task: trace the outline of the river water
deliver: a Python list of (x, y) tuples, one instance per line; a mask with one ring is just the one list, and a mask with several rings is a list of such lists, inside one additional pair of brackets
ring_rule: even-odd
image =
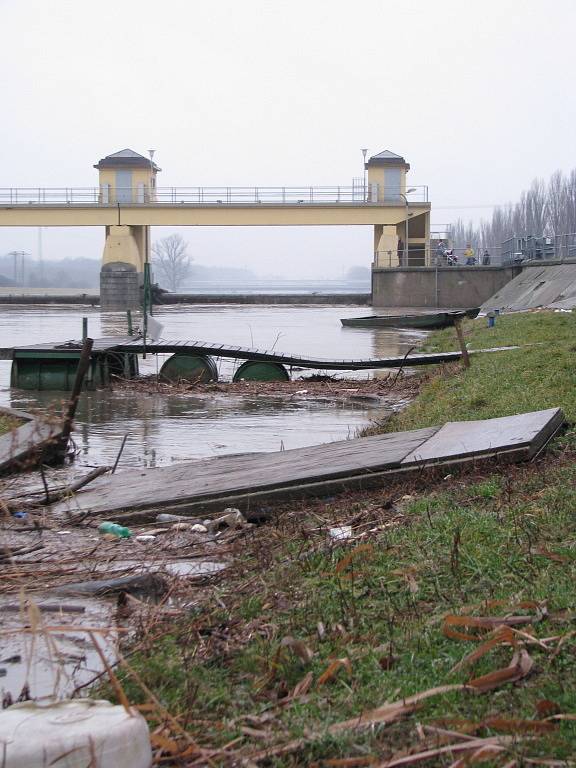
[[(94, 465), (113, 462), (125, 434), (128, 438), (122, 458), (122, 467), (157, 466), (188, 459), (243, 452), (287, 449), (347, 438), (371, 420), (383, 417), (382, 409), (362, 403), (341, 403), (293, 398), (283, 401), (273, 397), (218, 394), (210, 398), (190, 394), (172, 395), (145, 394), (120, 391), (83, 392), (78, 410), (74, 436), (79, 452), (79, 464)], [(227, 305), (159, 306), (154, 316), (164, 327), (162, 337), (168, 339), (192, 339), (328, 358), (348, 358), (381, 357), (403, 354), (422, 339), (423, 333), (388, 329), (351, 329), (341, 327), (340, 318), (371, 314), (372, 310), (367, 307), (307, 305)], [(76, 307), (5, 306), (0, 308), (0, 346), (5, 347), (48, 342), (60, 342), (81, 338), (83, 316), (88, 317), (89, 333), (93, 338), (126, 334), (126, 316), (122, 313), (103, 313), (98, 308)], [(66, 395), (55, 392), (35, 392), (9, 389), (10, 362), (0, 360), (0, 404), (27, 410), (54, 408)], [(150, 356), (139, 364), (141, 373), (156, 373), (166, 356)], [(230, 380), (236, 363), (224, 360), (219, 362), (220, 380)], [(341, 376), (363, 378), (373, 374), (348, 372)]]
[[(83, 392), (77, 414), (74, 437), (79, 452), (77, 463), (89, 466), (113, 463), (124, 436), (129, 435), (120, 468), (162, 465), (188, 459), (252, 451), (274, 451), (347, 438), (372, 419), (385, 416), (384, 407), (358, 402), (217, 393), (212, 397), (195, 394), (148, 394), (127, 390)], [(370, 314), (368, 308), (308, 305), (229, 305), (178, 306), (158, 308), (154, 316), (164, 327), (164, 339), (194, 339), (327, 358), (357, 358), (400, 355), (422, 340), (422, 333), (379, 329), (343, 329), (339, 318)], [(43, 616), (44, 624), (58, 624), (58, 636), (46, 631), (29, 635), (20, 630), (28, 620), (14, 592), (0, 597), (0, 626), (5, 633), (0, 656), (0, 694), (17, 698), (26, 683), (35, 698), (69, 695), (76, 685), (88, 682), (102, 669), (102, 662), (85, 633), (85, 624), (112, 628), (99, 639), (101, 651), (113, 662), (118, 632), (114, 600), (88, 599), (61, 600), (43, 585), (31, 595), (36, 602), (56, 604), (77, 612), (61, 613), (58, 607)], [(62, 307), (0, 306), (0, 347), (64, 341), (81, 338), (83, 315), (89, 318), (89, 333), (93, 338), (126, 334), (126, 317), (120, 313), (101, 313), (98, 309)], [(66, 393), (15, 390), (9, 387), (10, 361), (0, 361), (0, 404), (27, 410), (58, 408)], [(174, 558), (164, 568), (173, 578), (187, 579), (193, 571), (221, 568), (224, 562), (182, 561)], [(72, 582), (92, 577), (94, 555), (66, 560)], [(150, 565), (142, 544), (133, 539), (122, 541), (122, 552), (144, 569)], [(139, 364), (142, 373), (155, 373), (166, 356), (150, 356)], [(50, 530), (44, 536), (62, 537), (63, 553), (67, 553), (74, 531)], [(234, 362), (220, 361), (220, 379), (229, 381), (234, 371)], [(345, 378), (367, 378), (371, 372), (347, 373)], [(50, 568), (50, 556), (44, 554), (45, 567)], [(98, 542), (98, 533), (84, 533)], [(112, 561), (104, 559), (107, 572)], [(308, 370), (295, 375), (310, 375)]]

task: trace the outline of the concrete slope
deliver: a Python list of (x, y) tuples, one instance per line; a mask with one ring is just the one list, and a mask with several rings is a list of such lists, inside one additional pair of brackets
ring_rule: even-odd
[(552, 265), (531, 265), (524, 267), (523, 272), (504, 286), (482, 305), (482, 311), (497, 309), (508, 311), (521, 311), (540, 307), (564, 309), (571, 309), (576, 307), (576, 263), (564, 263)]

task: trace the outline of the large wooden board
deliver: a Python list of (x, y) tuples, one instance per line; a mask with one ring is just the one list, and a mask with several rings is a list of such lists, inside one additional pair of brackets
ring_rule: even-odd
[(403, 465), (418, 463), (435, 463), (455, 459), (461, 459), (490, 453), (526, 449), (528, 459), (535, 454), (563, 422), (563, 412), (558, 408), (486, 420), (458, 422), (449, 422), (442, 427), (431, 437), (404, 458)]
[(243, 493), (343, 477), (355, 476), (399, 467), (403, 458), (435, 433), (437, 427), (336, 442), (279, 452), (250, 454), (183, 463), (161, 468), (123, 472), (99, 479), (86, 492), (81, 492), (73, 499), (57, 507), (56, 511), (79, 509), (105, 514), (119, 510), (149, 508), (172, 503), (176, 500), (225, 497), (234, 493)]
[(190, 462), (154, 469), (129, 471), (98, 479), (91, 488), (56, 506), (55, 512), (85, 511), (104, 516), (120, 515), (124, 512), (165, 509), (187, 511), (212, 507), (220, 501), (224, 507), (230, 500), (249, 506), (251, 502), (306, 495), (307, 488), (316, 495), (323, 489), (340, 490), (347, 487), (368, 487), (378, 477), (380, 482), (428, 464), (447, 464), (496, 456), (517, 460), (529, 459), (556, 432), (564, 419), (561, 409), (549, 410), (484, 421), (459, 422), (408, 432), (387, 434), (273, 453), (251, 454)]

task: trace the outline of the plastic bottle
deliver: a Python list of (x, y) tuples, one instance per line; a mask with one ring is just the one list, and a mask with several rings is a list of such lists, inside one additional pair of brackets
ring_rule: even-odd
[(164, 513), (162, 514), (158, 514), (156, 518), (156, 522), (164, 523), (169, 522), (176, 522), (185, 521), (190, 522), (190, 517), (179, 515)]
[(120, 538), (128, 538), (131, 536), (131, 532), (129, 528), (107, 521), (100, 524), (98, 528), (99, 532), (107, 534), (112, 534)]

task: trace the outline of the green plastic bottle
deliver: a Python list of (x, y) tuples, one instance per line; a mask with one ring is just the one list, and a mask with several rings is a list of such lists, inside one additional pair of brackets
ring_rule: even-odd
[(99, 532), (112, 534), (120, 538), (128, 538), (131, 536), (131, 532), (129, 528), (122, 526), (112, 522), (102, 522), (98, 528)]

